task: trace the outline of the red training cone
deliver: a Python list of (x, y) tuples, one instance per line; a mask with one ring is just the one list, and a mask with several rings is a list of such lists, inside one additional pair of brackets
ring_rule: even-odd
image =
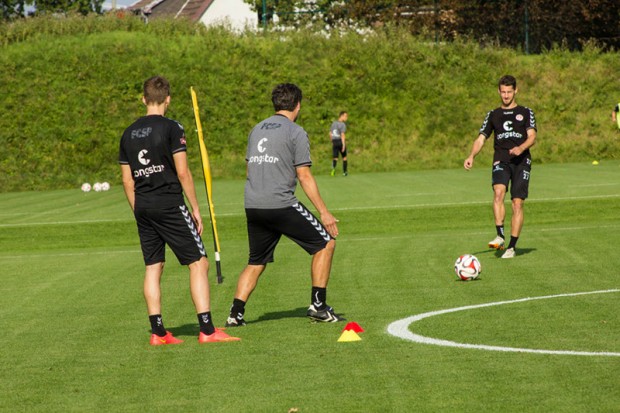
[(361, 333), (365, 331), (364, 330), (358, 323), (354, 322), (350, 322), (348, 323), (347, 323), (343, 330), (344, 331), (351, 330), (357, 333)]

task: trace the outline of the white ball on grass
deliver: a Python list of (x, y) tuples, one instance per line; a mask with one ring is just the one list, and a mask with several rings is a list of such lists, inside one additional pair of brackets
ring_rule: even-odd
[(454, 269), (457, 276), (460, 280), (467, 281), (477, 279), (481, 272), (481, 265), (479, 260), (473, 255), (469, 254), (466, 254), (459, 257), (456, 261), (454, 265)]

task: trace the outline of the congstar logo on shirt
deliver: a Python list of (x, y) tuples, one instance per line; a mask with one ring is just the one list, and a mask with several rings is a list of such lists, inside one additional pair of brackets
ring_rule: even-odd
[[(135, 178), (142, 177), (148, 177), (153, 174), (158, 173), (162, 173), (165, 169), (164, 165), (151, 165), (151, 166), (144, 168), (134, 170), (133, 174)], [(139, 163), (146, 166), (150, 164), (151, 160), (147, 156), (148, 152), (145, 148), (139, 152), (137, 156)]]
[(257, 155), (249, 157), (248, 163), (255, 163), (259, 165), (264, 163), (273, 164), (279, 162), (279, 158), (270, 155), (266, 153), (267, 149), (267, 144), (268, 140), (267, 138), (263, 138), (259, 140), (259, 141), (256, 147), (258, 151), (262, 155)]

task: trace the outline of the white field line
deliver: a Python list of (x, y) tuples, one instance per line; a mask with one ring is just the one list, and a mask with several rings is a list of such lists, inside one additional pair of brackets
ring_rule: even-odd
[[(399, 209), (408, 209), (453, 206), (480, 205), (491, 205), (491, 200), (483, 201), (455, 202), (435, 203), (413, 204), (392, 205), (370, 206), (349, 207), (335, 208), (331, 209), (332, 212), (343, 211), (366, 210)], [(57, 225), (80, 224), (116, 222), (128, 222), (132, 219), (95, 219), (91, 220), (59, 221), (0, 224), (0, 228), (9, 227), (22, 227), (46, 225)], [(619, 198), (620, 194), (614, 194), (610, 195), (600, 195), (573, 197), (563, 197), (531, 199), (526, 200), (528, 203), (537, 202), (544, 202), (568, 200), (603, 199), (614, 198)], [(244, 216), (245, 212), (239, 212), (235, 213), (216, 213), (216, 217), (225, 217)], [(23, 215), (23, 213), (19, 213), (15, 215)]]
[[(418, 238), (422, 236), (435, 237), (445, 237), (445, 233), (413, 233), (408, 235), (404, 235), (390, 236), (390, 235), (374, 237), (346, 238), (346, 242), (357, 241), (371, 241), (382, 240), (403, 239)], [(536, 229), (536, 232), (559, 232), (568, 231), (591, 230), (610, 229), (619, 228), (620, 224), (615, 225), (597, 225), (577, 227), (565, 227)], [(478, 232), (467, 232), (467, 236), (484, 235), (490, 233), (487, 231), (480, 231)], [(529, 236), (533, 238), (533, 235)]]
[[(127, 253), (140, 253), (139, 249), (134, 250), (120, 250), (112, 251), (108, 250), (91, 252), (67, 253), (32, 254), (28, 253), (21, 255), (10, 255), (4, 256), (0, 255), (0, 258), (13, 259), (21, 259), (25, 257), (31, 257), (36, 258), (40, 257), (63, 256), (86, 256), (100, 254)], [(433, 237), (445, 237), (445, 234), (425, 234), (415, 233), (417, 234), (392, 236), (353, 238), (348, 238), (347, 239), (339, 242), (374, 242), (378, 240), (386, 240), (405, 239), (418, 238), (422, 236)], [(537, 232), (554, 232), (583, 230), (602, 229), (608, 229), (619, 228), (620, 224), (616, 225), (573, 227), (569, 227), (546, 229), (538, 229)], [(483, 235), (488, 234), (488, 230), (484, 232), (480, 232), (468, 233), (468, 235)]]
[(613, 186), (620, 185), (620, 183), (614, 182), (610, 183), (606, 183), (592, 184), (588, 184), (574, 185), (571, 187), (596, 187), (609, 186)]
[(450, 313), (501, 305), (562, 297), (572, 297), (593, 294), (599, 294), (620, 292), (620, 289), (604, 290), (533, 297), (474, 305), (460, 307), (424, 313), (398, 320), (388, 325), (387, 332), (392, 335), (402, 339), (412, 341), (418, 343), (450, 347), (491, 351), (543, 354), (560, 355), (591, 356), (601, 356), (620, 357), (620, 353), (616, 352), (596, 352), (561, 350), (551, 350), (492, 346), (481, 344), (475, 344), (461, 343), (424, 336), (412, 333), (408, 327), (413, 323), (429, 317)]
[(26, 227), (30, 226), (53, 225), (60, 225), (83, 224), (105, 223), (118, 222), (132, 222), (128, 219), (94, 219), (92, 220), (87, 220), (65, 221), (36, 222), (21, 223), (7, 224), (0, 224), (0, 228), (7, 227)]
[[(411, 204), (409, 205), (397, 205), (367, 206), (353, 207), (335, 208), (331, 211), (367, 210), (392, 209), (407, 209), (420, 208), (437, 207), (454, 206), (477, 205), (491, 205), (493, 200), (488, 200), (486, 201), (451, 202), (439, 203)], [(544, 198), (534, 199), (536, 198), (528, 198), (527, 203), (545, 202), (567, 200), (605, 199), (612, 198), (619, 198), (620, 194), (613, 194), (611, 195), (596, 195), (590, 196), (568, 197)]]
[(5, 259), (23, 259), (24, 257), (31, 258), (63, 257), (78, 257), (98, 255), (105, 255), (107, 256), (113, 254), (126, 254), (130, 253), (141, 254), (140, 249), (134, 249), (130, 250), (115, 250), (93, 251), (87, 252), (65, 253), (34, 254), (29, 253), (25, 253), (22, 255), (14, 255), (0, 256), (0, 258)]

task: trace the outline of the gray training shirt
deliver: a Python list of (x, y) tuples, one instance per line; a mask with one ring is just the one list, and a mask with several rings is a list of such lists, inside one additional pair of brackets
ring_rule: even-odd
[(342, 137), (342, 133), (346, 133), (346, 125), (344, 122), (338, 121), (334, 121), (331, 126), (330, 129), (331, 135), (331, 139), (334, 140), (341, 139)]
[(304, 129), (284, 116), (280, 115), (274, 115), (255, 126), (249, 135), (246, 156), (248, 170), (245, 188), (244, 208), (272, 209), (289, 207), (298, 202), (294, 194), (297, 182), (296, 168), (300, 166), (312, 166), (308, 136)]

